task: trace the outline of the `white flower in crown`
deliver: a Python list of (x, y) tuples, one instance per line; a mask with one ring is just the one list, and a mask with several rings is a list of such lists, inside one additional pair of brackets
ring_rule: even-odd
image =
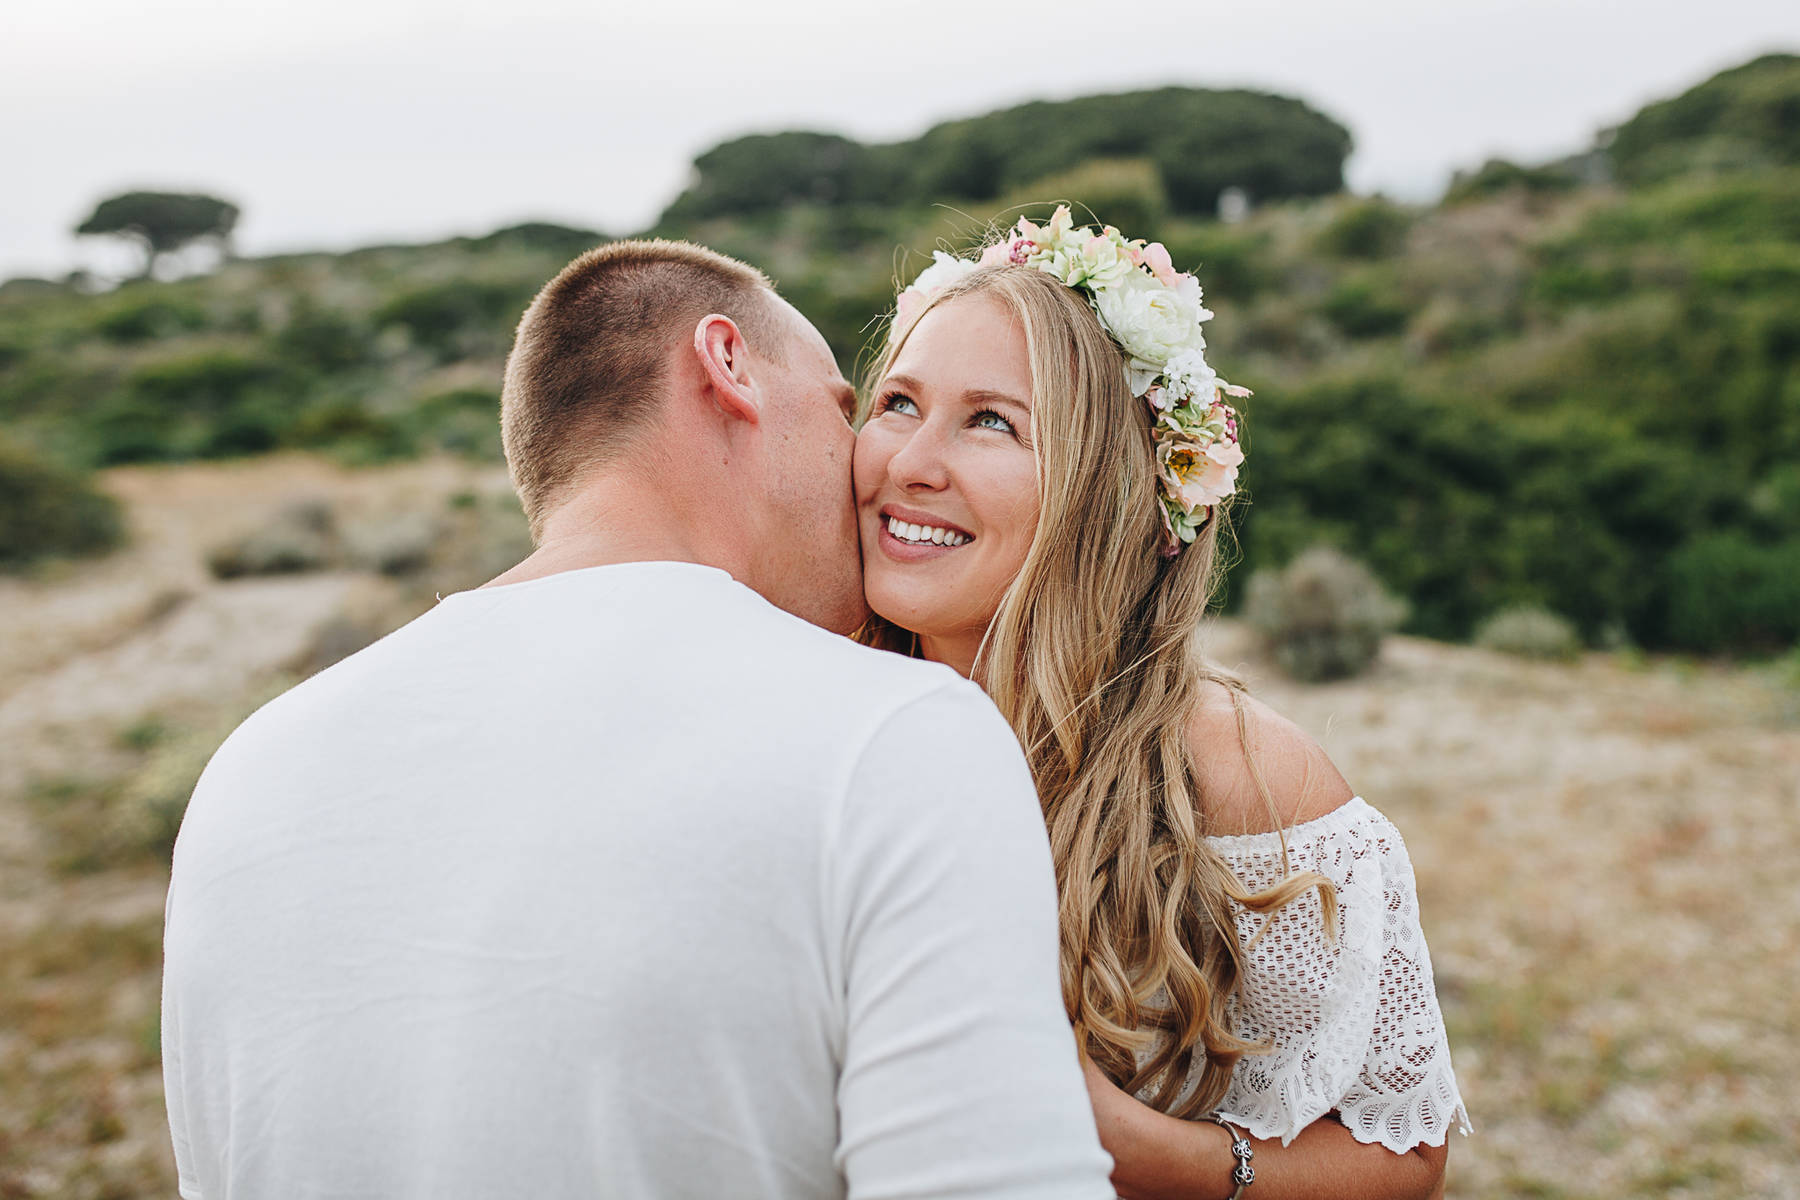
[(1157, 408), (1171, 408), (1199, 402), (1210, 405), (1215, 398), (1222, 382), (1207, 362), (1201, 350), (1187, 349), (1179, 352), (1168, 361), (1162, 372), (1163, 378)]
[(973, 261), (961, 259), (940, 250), (933, 252), (933, 264), (921, 272), (911, 286), (928, 294), (951, 284), (977, 269), (978, 264)]
[[(1094, 291), (1093, 304), (1107, 330), (1134, 361), (1131, 365), (1134, 373), (1147, 372), (1153, 380), (1173, 357), (1186, 350), (1203, 351), (1206, 343), (1199, 324), (1213, 315), (1200, 306), (1198, 284), (1170, 288), (1142, 270), (1129, 272), (1118, 285)], [(1150, 383), (1133, 378), (1135, 394), (1142, 395)]]

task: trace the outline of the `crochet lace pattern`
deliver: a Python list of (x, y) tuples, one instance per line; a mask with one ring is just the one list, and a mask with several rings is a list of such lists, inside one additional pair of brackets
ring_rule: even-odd
[[(1219, 1110), (1260, 1138), (1280, 1138), (1285, 1146), (1312, 1121), (1334, 1110), (1356, 1138), (1401, 1153), (1419, 1144), (1442, 1145), (1452, 1124), (1467, 1134), (1471, 1128), (1455, 1079), (1428, 951), (1420, 925), (1414, 873), (1400, 834), (1383, 815), (1358, 797), (1322, 817), (1286, 830), (1289, 871), (1316, 871), (1337, 885), (1338, 927), (1335, 942), (1322, 937), (1322, 906), (1315, 891), (1285, 906), (1251, 947), (1266, 918), (1244, 911), (1236, 922), (1247, 965), (1232, 1011), (1237, 1033), (1250, 1040), (1272, 1042), (1271, 1052), (1244, 1056)], [(1281, 839), (1272, 833), (1207, 839), (1250, 890), (1262, 890), (1282, 877)]]

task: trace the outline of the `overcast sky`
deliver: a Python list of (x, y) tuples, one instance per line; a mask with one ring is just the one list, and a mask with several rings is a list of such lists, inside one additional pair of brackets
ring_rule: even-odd
[(245, 253), (423, 240), (542, 218), (622, 233), (642, 229), (681, 187), (693, 154), (736, 133), (806, 127), (880, 140), (910, 137), (934, 122), (1023, 101), (1170, 84), (1255, 87), (1300, 96), (1351, 127), (1350, 185), (1419, 201), (1436, 196), (1453, 170), (1495, 155), (1539, 159), (1583, 148), (1595, 130), (1761, 51), (1800, 50), (1800, 7), (1791, 0), (1368, 0), (1269, 0), (1020, 4), (1015, 0), (932, 0), (926, 3), (508, 0), (269, 0), (231, 5), (191, 0), (59, 0), (11, 4), (0, 31), (0, 276), (61, 273), (96, 256), (68, 233), (102, 196), (130, 188), (213, 191), (244, 208), (237, 245)]

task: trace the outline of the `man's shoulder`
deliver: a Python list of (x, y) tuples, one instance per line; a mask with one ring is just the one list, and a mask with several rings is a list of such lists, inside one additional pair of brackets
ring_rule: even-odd
[(944, 665), (862, 645), (848, 637), (823, 629), (764, 602), (754, 643), (770, 660), (771, 666), (807, 683), (821, 699), (832, 703), (847, 702), (865, 710), (875, 707), (897, 708), (940, 691), (980, 690)]

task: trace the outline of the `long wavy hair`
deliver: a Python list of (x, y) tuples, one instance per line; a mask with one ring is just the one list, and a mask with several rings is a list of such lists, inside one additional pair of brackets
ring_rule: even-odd
[[(1025, 335), (1033, 383), (1032, 439), (1036, 449), (1040, 518), (1024, 563), (986, 632), (974, 672), (1023, 744), (1047, 822), (1059, 890), (1063, 994), (1081, 1048), (1114, 1082), (1171, 1115), (1191, 1118), (1218, 1106), (1239, 1057), (1267, 1047), (1235, 1036), (1228, 1007), (1242, 974), (1244, 952), (1235, 929), (1238, 907), (1266, 915), (1317, 887), (1328, 932), (1335, 929), (1335, 895), (1322, 875), (1289, 875), (1263, 892), (1248, 892), (1207, 841), (1207, 810), (1189, 745), (1189, 724), (1208, 680), (1226, 686), (1236, 708), (1239, 742), (1247, 749), (1242, 681), (1203, 658), (1197, 641), (1216, 583), (1228, 516), (1221, 505), (1193, 543), (1174, 559), (1162, 557), (1149, 406), (1129, 393), (1122, 353), (1080, 295), (1039, 270), (1001, 265), (975, 271), (934, 295), (922, 313), (965, 297), (991, 297), (1014, 313)], [(867, 644), (916, 654), (913, 636), (877, 616), (858, 635)], [(872, 384), (883, 378), (917, 320), (893, 330), (869, 377)], [(1252, 775), (1272, 815), (1274, 802), (1252, 759)]]

